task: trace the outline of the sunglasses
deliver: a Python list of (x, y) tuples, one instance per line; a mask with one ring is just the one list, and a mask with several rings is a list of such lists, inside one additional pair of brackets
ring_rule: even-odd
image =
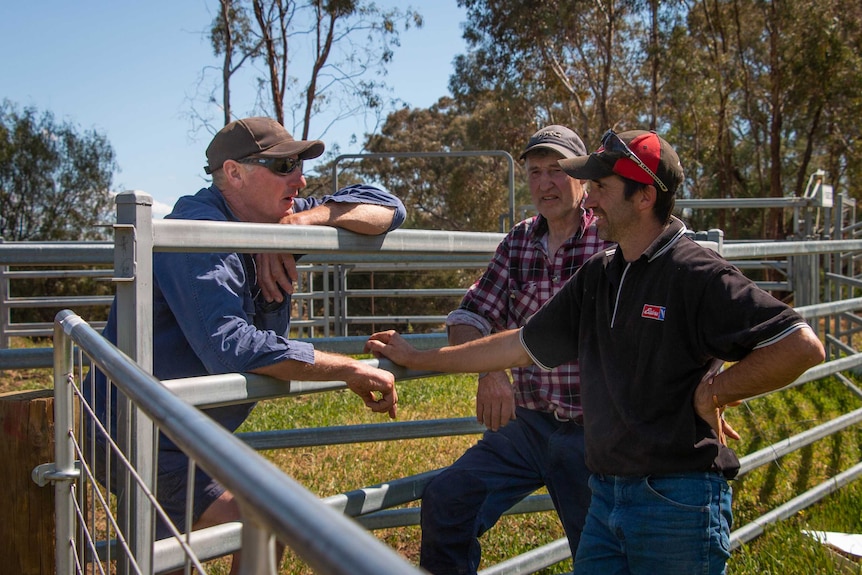
[(280, 175), (288, 175), (298, 168), (302, 169), (302, 160), (297, 158), (284, 157), (272, 158), (250, 157), (238, 160), (239, 163), (258, 165), (264, 166), (274, 173)]
[(622, 154), (639, 166), (644, 172), (648, 174), (663, 192), (668, 192), (668, 188), (658, 177), (619, 137), (613, 130), (608, 130), (603, 136), (601, 140), (602, 147), (608, 152)]

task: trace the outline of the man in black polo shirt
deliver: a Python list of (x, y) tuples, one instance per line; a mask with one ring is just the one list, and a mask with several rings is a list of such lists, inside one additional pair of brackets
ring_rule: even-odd
[[(619, 134), (609, 131), (592, 155), (559, 161), (570, 176), (592, 181), (585, 207), (594, 211), (600, 238), (619, 244), (587, 261), (566, 286), (521, 328), (441, 350), (415, 351), (392, 331), (372, 335), (366, 349), (410, 368), (460, 372), (482, 372), (534, 363), (548, 369), (575, 358), (580, 360), (587, 464), (591, 471), (592, 500), (575, 561), (574, 574), (723, 574), (729, 551), (731, 489), (726, 481), (738, 472), (739, 460), (726, 443), (726, 437), (739, 438), (722, 416), (726, 405), (782, 387), (824, 359), (824, 349), (813, 330), (791, 308), (766, 293), (712, 251), (686, 238), (684, 224), (671, 215), (675, 193), (684, 178), (675, 150), (654, 132), (632, 131)], [(719, 372), (725, 361), (735, 363)]]

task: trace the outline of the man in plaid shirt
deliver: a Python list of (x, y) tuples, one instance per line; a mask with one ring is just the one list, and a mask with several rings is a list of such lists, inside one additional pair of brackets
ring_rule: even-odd
[[(547, 487), (564, 527), (574, 556), (589, 504), (588, 471), (584, 462), (584, 444), (578, 363), (574, 361), (547, 372), (534, 365), (512, 369), (513, 383), (505, 371), (480, 374), (476, 402), (477, 419), (488, 428), (481, 440), (428, 484), (423, 495), (421, 518), (422, 534), (420, 566), (435, 575), (477, 573), (481, 553), (478, 537), (493, 526), (505, 511), (540, 487)], [(592, 214), (583, 209), (584, 189), (581, 181), (568, 177), (557, 160), (587, 155), (586, 148), (577, 133), (561, 125), (550, 125), (533, 134), (522, 154), (532, 200), (539, 214), (517, 224), (499, 245), (486, 271), (467, 292), (459, 307), (447, 317), (449, 343), (454, 345), (520, 326), (559, 290), (587, 259), (610, 245), (598, 238)]]

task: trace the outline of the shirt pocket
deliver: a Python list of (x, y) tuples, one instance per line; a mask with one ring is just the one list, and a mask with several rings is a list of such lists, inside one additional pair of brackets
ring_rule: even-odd
[(519, 282), (514, 280), (510, 280), (508, 289), (510, 302), (509, 307), (511, 313), (510, 318), (511, 322), (510, 327), (522, 327), (530, 317), (535, 314), (544, 302), (541, 300), (541, 291), (538, 282)]
[(260, 330), (267, 331), (273, 331), (276, 335), (288, 338), (290, 327), (291, 295), (282, 291), (283, 299), (281, 303), (274, 301), (267, 303), (260, 292), (252, 301), (246, 301), (246, 310), (248, 314), (250, 323)]

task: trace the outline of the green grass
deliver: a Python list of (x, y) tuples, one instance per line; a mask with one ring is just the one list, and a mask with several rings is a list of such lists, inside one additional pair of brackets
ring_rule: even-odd
[[(23, 391), (29, 391), (41, 389), (49, 389), (53, 387), (53, 373), (51, 369), (27, 369), (25, 370), (6, 371), (0, 370), (0, 394)], [(10, 342), (10, 349), (25, 349), (45, 347), (49, 345), (41, 342), (34, 342), (27, 338), (13, 337)]]
[[(288, 450), (265, 454), (295, 479), (322, 497), (448, 465), (478, 437), (469, 436)], [(858, 481), (784, 522), (767, 528), (765, 534), (734, 552), (727, 569), (733, 575), (848, 573), (840, 558), (824, 546), (801, 533), (805, 529), (862, 533), (862, 482)], [(862, 427), (856, 426), (784, 457), (734, 481), (734, 529), (740, 527), (862, 460)], [(830, 378), (749, 402), (728, 412), (728, 418), (744, 438), (733, 446), (741, 456), (862, 406), (862, 401), (836, 379)], [(267, 402), (259, 406), (241, 431), (383, 422), (384, 418), (366, 411), (355, 396), (347, 391)], [(472, 376), (447, 376), (399, 384), (399, 420), (473, 416), (475, 381)], [(482, 539), (484, 567), (564, 536), (553, 512), (527, 516), (507, 516)], [(411, 560), (416, 562), (420, 533), (416, 527), (376, 531), (376, 535)], [(288, 553), (284, 573), (309, 573), (298, 559)], [(546, 574), (567, 572), (571, 565), (564, 563), (542, 571)]]
[[(264, 455), (313, 492), (323, 497), (448, 465), (477, 440), (477, 436), (452, 437), (267, 451)], [(764, 534), (734, 552), (728, 564), (729, 575), (794, 575), (860, 573), (858, 565), (848, 568), (845, 560), (802, 533), (802, 529), (862, 533), (862, 481), (857, 480), (819, 503), (778, 524), (768, 526)], [(735, 530), (793, 497), (862, 461), (862, 426), (857, 425), (782, 458), (733, 481)], [(728, 418), (744, 438), (732, 446), (742, 456), (862, 406), (862, 402), (835, 377), (760, 398), (728, 411)], [(262, 402), (239, 431), (254, 431), (387, 422), (387, 417), (369, 412), (352, 392), (342, 391)], [(399, 383), (399, 421), (472, 416), (474, 412), (475, 379), (471, 376), (445, 376)], [(482, 538), (483, 568), (564, 536), (554, 513), (547, 512), (526, 516), (507, 516)], [(420, 532), (415, 526), (373, 532), (409, 560), (417, 562)], [(29, 389), (50, 386), (50, 370), (31, 370), (17, 374), (0, 372), (0, 390)], [(311, 573), (298, 558), (288, 552), (282, 573)], [(567, 562), (542, 571), (546, 574), (566, 573), (571, 565)], [(212, 568), (215, 575), (227, 572), (223, 561)]]
[[(783, 522), (767, 527), (764, 534), (735, 552), (728, 564), (728, 573), (732, 575), (765, 574), (799, 575), (817, 573), (859, 573), (858, 564), (848, 571), (842, 558), (804, 534), (802, 530), (814, 530), (862, 533), (862, 482), (856, 480), (845, 488)], [(741, 527), (766, 512), (862, 461), (862, 427), (857, 425), (788, 455), (733, 482), (735, 528)], [(741, 454), (746, 454), (860, 407), (862, 402), (834, 377), (750, 402), (733, 411), (730, 416), (744, 436), (736, 450)]]
[[(478, 439), (477, 435), (464, 436), (304, 448), (267, 452), (263, 454), (317, 495), (324, 497), (353, 489), (431, 470), (448, 465)], [(324, 425), (348, 425), (368, 423), (385, 423), (389, 418), (369, 412), (353, 393), (343, 391), (332, 393), (309, 395), (297, 400), (288, 398), (261, 403), (239, 431), (259, 431), (268, 429), (318, 427)], [(443, 376), (424, 380), (405, 382), (399, 385), (399, 421), (451, 417), (468, 417), (474, 415), (475, 378), (468, 376)], [(483, 555), (488, 566), (565, 536), (555, 514), (548, 512), (525, 516), (505, 517), (483, 541)], [(407, 527), (375, 531), (376, 535), (413, 562), (418, 562), (419, 527)], [(287, 573), (311, 573), (298, 558), (288, 552), (281, 572)], [(554, 569), (545, 573), (560, 573), (566, 570)]]

